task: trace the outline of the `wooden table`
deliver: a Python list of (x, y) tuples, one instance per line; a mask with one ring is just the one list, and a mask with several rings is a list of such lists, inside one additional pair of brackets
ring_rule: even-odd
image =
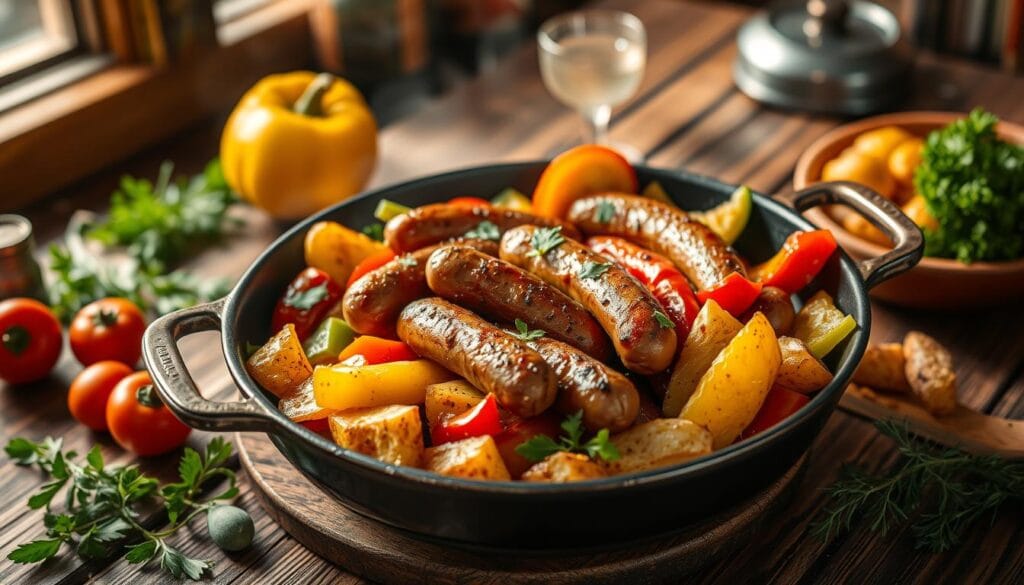
[[(764, 108), (736, 91), (730, 75), (736, 29), (751, 13), (749, 9), (725, 4), (651, 0), (621, 0), (608, 3), (637, 14), (649, 30), (649, 63), (641, 91), (614, 115), (611, 137), (641, 149), (653, 166), (684, 169), (736, 183), (745, 182), (764, 194), (788, 191), (796, 157), (811, 141), (843, 120)], [(834, 481), (842, 464), (856, 462), (872, 470), (887, 467), (897, 458), (892, 443), (862, 419), (837, 411), (813, 446), (807, 475), (789, 508), (732, 557), (692, 577), (693, 583), (782, 582), (980, 583), (1024, 581), (1024, 537), (1019, 510), (1005, 509), (991, 526), (981, 522), (958, 548), (939, 556), (915, 550), (907, 524), (883, 539), (859, 524), (853, 532), (822, 542), (807, 530), (827, 501), (821, 489)], [(381, 159), (373, 184), (380, 185), (446, 169), (496, 161), (546, 157), (574, 143), (581, 125), (575, 114), (554, 100), (540, 83), (535, 49), (529, 42), (493, 70), (422, 108), (418, 113), (383, 130), (380, 141)], [(873, 340), (898, 340), (909, 328), (930, 332), (955, 353), (963, 403), (982, 411), (1018, 419), (1024, 408), (1024, 319), (1017, 309), (992, 309), (971, 314), (925, 313), (875, 305)], [(359, 582), (357, 578), (315, 556), (292, 539), (263, 513), (243, 476), (239, 501), (254, 517), (258, 533), (254, 545), (242, 553), (223, 554), (206, 538), (181, 534), (175, 542), (189, 555), (218, 560), (213, 579), (216, 583)], [(214, 120), (90, 179), (27, 211), (43, 243), (59, 234), (75, 208), (101, 209), (121, 173), (155, 178), (160, 160), (173, 159), (181, 172), (195, 172), (216, 153), (221, 120)], [(905, 108), (964, 110), (980, 104), (1007, 120), (1024, 121), (1024, 81), (985, 67), (924, 55), (915, 73), (915, 93)], [(131, 460), (106, 436), (90, 432), (71, 419), (65, 405), (66, 385), (79, 369), (67, 351), (50, 381), (22, 388), (0, 388), (0, 433), (4, 441), (13, 436), (63, 436), (66, 446), (82, 452), (98, 441), (109, 459), (123, 463)], [(0, 561), (0, 583), (155, 582), (172, 581), (152, 566), (141, 568), (120, 561), (83, 564), (70, 555), (37, 568)], [(3, 459), (0, 468), (0, 550), (5, 558), (14, 545), (42, 535), (41, 513), (28, 510), (24, 500), (41, 485), (40, 475)], [(197, 258), (189, 267), (203, 274), (237, 276), (281, 228), (251, 209), (244, 209), (247, 232)], [(188, 338), (183, 345), (191, 369), (205, 395), (227, 400), (234, 394), (213, 333)], [(142, 462), (147, 471), (172, 479), (177, 454)], [(210, 436), (194, 433), (192, 444), (204, 443)], [(204, 537), (206, 529), (197, 522), (194, 531)]]

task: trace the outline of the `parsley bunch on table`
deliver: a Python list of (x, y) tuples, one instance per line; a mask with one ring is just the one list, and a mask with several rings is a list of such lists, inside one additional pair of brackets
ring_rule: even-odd
[(816, 533), (825, 538), (850, 529), (855, 520), (864, 518), (871, 530), (884, 534), (894, 527), (908, 520), (913, 522), (912, 532), (919, 548), (937, 552), (948, 550), (959, 542), (968, 527), (980, 518), (994, 519), (994, 515), (1003, 504), (1010, 501), (1024, 501), (1024, 462), (991, 455), (970, 454), (958, 449), (939, 448), (912, 436), (904, 425), (893, 421), (879, 421), (875, 424), (881, 432), (895, 441), (902, 460), (887, 472), (875, 476), (856, 467), (845, 468), (841, 479), (826, 490), (832, 500), (823, 517), (815, 526)]
[[(39, 443), (16, 437), (4, 449), (20, 465), (37, 465), (51, 480), (27, 501), (31, 509), (47, 509), (44, 517), (45, 537), (22, 544), (8, 554), (8, 559), (16, 563), (38, 563), (58, 555), (66, 545), (84, 559), (103, 559), (127, 547), (124, 557), (130, 564), (154, 561), (176, 578), (200, 579), (213, 565), (212, 561), (189, 558), (168, 543), (167, 539), (197, 516), (208, 512), (221, 502), (235, 497), (238, 493), (234, 471), (225, 466), (233, 447), (221, 438), (212, 439), (202, 455), (190, 448), (186, 448), (179, 465), (180, 482), (161, 485), (158, 480), (142, 473), (137, 466), (107, 467), (98, 446), (89, 451), (84, 462), (75, 462), (77, 455), (74, 451), (63, 452), (61, 439), (47, 438)], [(140, 507), (162, 498), (169, 526), (161, 530), (149, 530), (140, 519)], [(212, 495), (202, 497), (202, 487), (217, 477), (227, 480), (226, 488)], [(61, 511), (53, 509), (53, 502), (60, 490), (66, 490)]]
[(996, 134), (995, 127), (998, 121), (994, 115), (977, 108), (967, 117), (929, 135), (922, 153), (922, 162), (915, 172), (915, 185), (939, 225), (938, 229), (926, 231), (926, 255), (955, 258), (963, 262), (1013, 260), (1024, 255), (1024, 147), (1002, 141)]

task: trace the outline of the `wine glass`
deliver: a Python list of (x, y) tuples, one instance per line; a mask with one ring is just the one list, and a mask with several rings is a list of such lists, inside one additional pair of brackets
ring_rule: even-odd
[[(606, 10), (584, 10), (560, 15), (547, 20), (538, 31), (539, 60), (542, 77), (547, 88), (558, 100), (578, 110), (588, 124), (589, 134), (585, 139), (592, 143), (608, 145), (607, 132), (613, 106), (621, 104), (635, 94), (642, 80), (646, 58), (646, 33), (643, 25), (637, 17), (625, 12)], [(612, 145), (632, 158), (642, 158), (634, 148)]]

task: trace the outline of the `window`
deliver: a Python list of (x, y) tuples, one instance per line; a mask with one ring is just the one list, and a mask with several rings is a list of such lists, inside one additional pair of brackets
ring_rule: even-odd
[(0, 85), (28, 75), (74, 52), (79, 44), (71, 2), (64, 0), (0, 0)]
[(229, 22), (254, 11), (274, 1), (275, 0), (214, 0), (213, 6), (215, 18), (217, 23), (222, 23)]

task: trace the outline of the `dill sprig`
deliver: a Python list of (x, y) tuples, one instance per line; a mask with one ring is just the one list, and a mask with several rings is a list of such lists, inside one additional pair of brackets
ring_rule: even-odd
[(814, 527), (814, 533), (825, 539), (850, 529), (861, 518), (871, 530), (884, 535), (895, 527), (909, 521), (918, 548), (940, 553), (959, 543), (968, 527), (986, 515), (994, 522), (996, 511), (1007, 501), (1024, 499), (1024, 461), (1006, 459), (996, 455), (976, 455), (954, 448), (941, 448), (911, 435), (905, 425), (891, 420), (875, 422), (879, 431), (895, 441), (901, 460), (887, 472), (875, 475), (855, 466), (845, 466), (841, 479), (825, 490), (832, 501)]

